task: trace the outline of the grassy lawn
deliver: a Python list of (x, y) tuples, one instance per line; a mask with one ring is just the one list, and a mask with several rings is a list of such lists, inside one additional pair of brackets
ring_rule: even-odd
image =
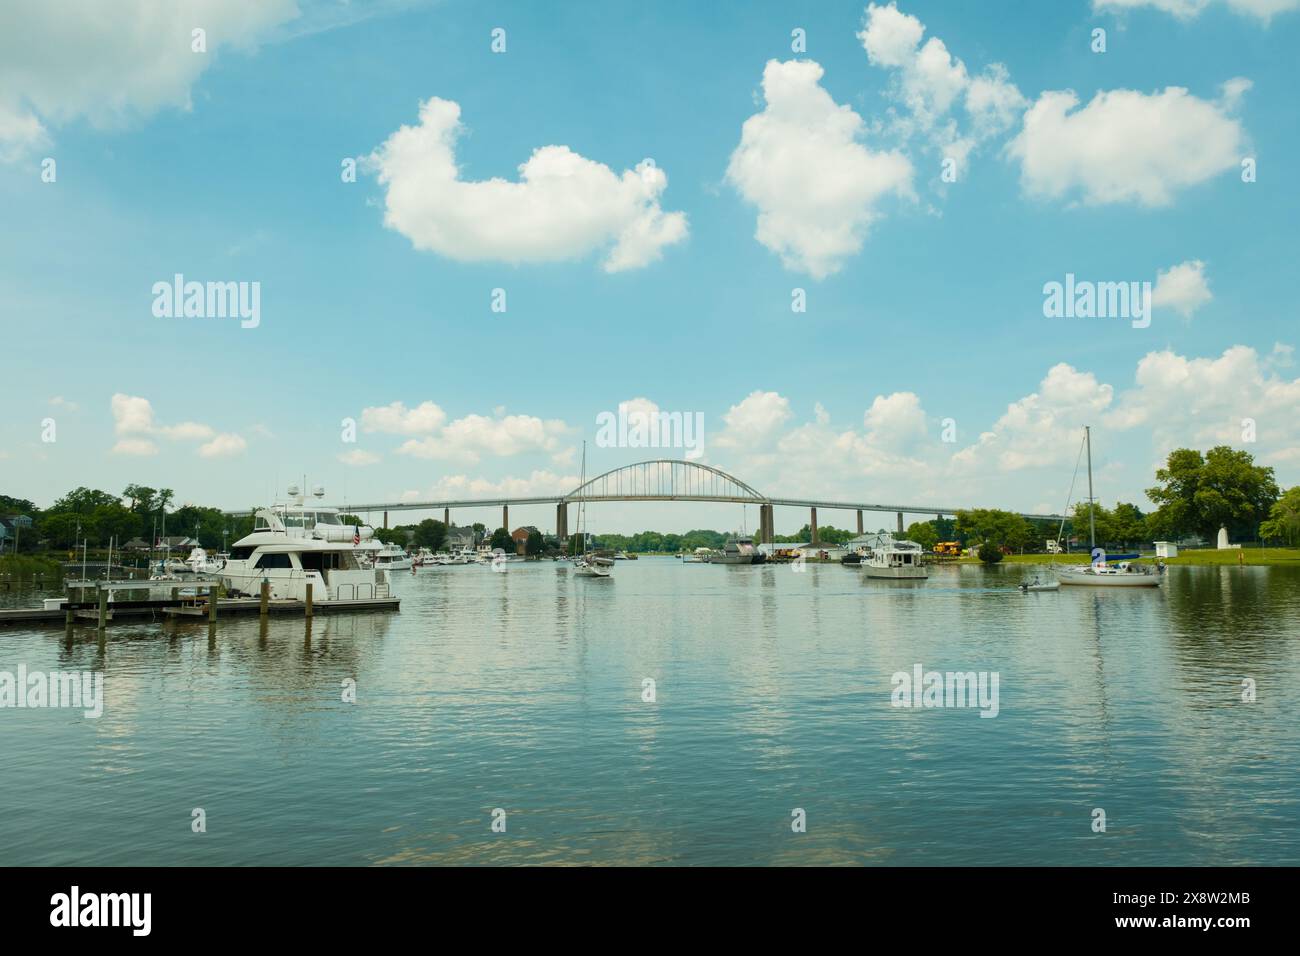
[[(1231, 566), (1241, 564), (1253, 566), (1278, 565), (1300, 566), (1300, 548), (1244, 548), (1223, 550), (1209, 549), (1180, 551), (1179, 557), (1165, 561), (1168, 566), (1185, 565), (1226, 565)], [(1045, 554), (1006, 555), (1002, 563), (1046, 564), (1052, 561), (1053, 556)], [(1056, 563), (1069, 563), (1086, 564), (1090, 558), (1087, 553), (1073, 553), (1068, 555), (1055, 555)], [(977, 558), (962, 558), (960, 563), (979, 563)]]

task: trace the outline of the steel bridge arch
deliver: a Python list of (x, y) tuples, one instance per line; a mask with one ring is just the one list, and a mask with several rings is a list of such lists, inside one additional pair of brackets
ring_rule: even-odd
[(576, 502), (631, 500), (653, 501), (666, 500), (685, 500), (769, 504), (769, 499), (741, 480), (717, 468), (700, 463), (676, 459), (657, 459), (618, 467), (589, 480), (562, 498), (561, 503)]

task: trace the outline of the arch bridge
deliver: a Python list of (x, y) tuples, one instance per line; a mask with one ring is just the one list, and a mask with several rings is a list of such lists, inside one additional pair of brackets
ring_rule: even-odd
[[(903, 514), (946, 517), (970, 507), (785, 498), (765, 496), (744, 481), (716, 467), (688, 460), (657, 459), (624, 465), (587, 480), (568, 494), (530, 497), (506, 496), (491, 498), (345, 504), (339, 509), (351, 513), (383, 511), (386, 528), (390, 511), (444, 510), (444, 522), (450, 526), (452, 508), (502, 506), (502, 527), (509, 529), (509, 505), (556, 505), (556, 533), (562, 539), (568, 536), (568, 504), (573, 503), (626, 501), (689, 501), (752, 504), (759, 508), (759, 540), (770, 543), (774, 535), (773, 509), (777, 506), (809, 509), (812, 541), (818, 543), (818, 509), (856, 511), (858, 534), (864, 533), (863, 512), (895, 512), (898, 532), (903, 531)], [(1026, 519), (1061, 521), (1061, 515), (1020, 513)]]

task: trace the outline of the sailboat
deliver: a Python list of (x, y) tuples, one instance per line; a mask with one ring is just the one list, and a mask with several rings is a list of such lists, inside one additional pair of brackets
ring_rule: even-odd
[[(597, 554), (590, 548), (590, 536), (586, 533), (585, 518), (585, 502), (579, 499), (578, 531), (583, 543), (583, 553), (575, 559), (574, 564), (576, 576), (595, 578), (612, 578), (614, 559)], [(585, 470), (585, 441), (583, 442), (580, 488), (586, 485)]]
[(1056, 570), (1061, 585), (1117, 587), (1159, 587), (1162, 582), (1161, 573), (1148, 567), (1130, 564), (1127, 559), (1108, 565), (1105, 551), (1096, 547), (1095, 526), (1095, 500), (1093, 492), (1090, 434), (1090, 427), (1085, 427), (1085, 442), (1087, 453), (1088, 487), (1091, 564), (1087, 566), (1077, 566), (1065, 565)]

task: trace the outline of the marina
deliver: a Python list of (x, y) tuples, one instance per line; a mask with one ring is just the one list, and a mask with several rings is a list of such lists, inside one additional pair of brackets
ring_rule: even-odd
[[(1284, 689), (1299, 680), (1300, 568), (1175, 567), (1155, 595), (1084, 588), (1058, 594), (1020, 593), (1021, 567), (935, 566), (923, 587), (900, 587), (833, 564), (690, 568), (667, 556), (619, 564), (617, 581), (579, 588), (568, 562), (521, 562), (506, 575), (480, 568), (397, 576), (392, 585), (402, 611), (322, 616), (305, 627), (300, 614), (223, 613), (213, 641), (203, 620), (115, 621), (101, 646), (92, 627), (17, 626), (0, 630), (7, 657), (36, 670), (93, 670), (104, 673), (104, 714), (95, 721), (51, 710), (9, 710), (0, 724), (0, 746), (30, 771), (10, 780), (5, 799), (25, 812), (0, 816), (0, 841), (10, 858), (53, 865), (75, 861), (91, 845), (103, 864), (602, 863), (919, 865), (971, 861), (1009, 865), (1199, 865), (1285, 862), (1300, 852), (1300, 801), (1293, 784), (1300, 751)], [(918, 663), (1000, 673), (1000, 709), (994, 721), (960, 710), (899, 710), (890, 704), (890, 676)], [(184, 821), (195, 804), (221, 819), (221, 840), (194, 841)], [(791, 806), (806, 807), (815, 826), (793, 843), (782, 831)], [(1116, 833), (1090, 840), (1088, 813), (1105, 805)], [(511, 840), (497, 839), (484, 821), (498, 805), (510, 813)], [(1241, 675), (1268, 675), (1254, 704), (1241, 702)], [(339, 699), (345, 681), (356, 683), (356, 704)], [(656, 701), (642, 700), (644, 679), (655, 680)], [(180, 827), (157, 826), (179, 807)]]

